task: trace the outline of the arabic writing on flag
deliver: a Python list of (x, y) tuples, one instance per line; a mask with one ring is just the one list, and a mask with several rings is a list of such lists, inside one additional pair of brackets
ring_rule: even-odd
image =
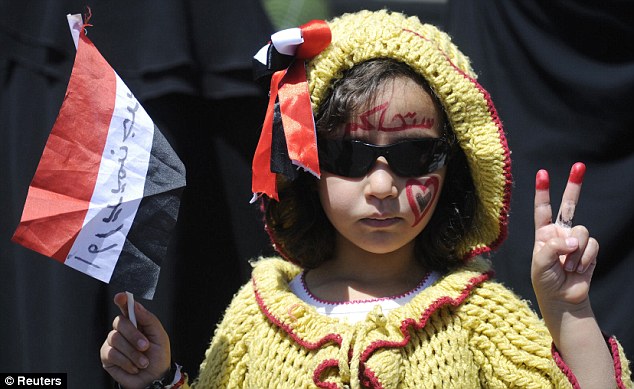
[(69, 15), (69, 22), (77, 47), (75, 61), (63, 103), (30, 186), (20, 223), (13, 237), (14, 241), (104, 282), (113, 284), (144, 298), (152, 299), (157, 284), (162, 260), (166, 256), (167, 244), (177, 218), (181, 193), (185, 184), (185, 168), (181, 161), (135, 97), (86, 36), (80, 15)]

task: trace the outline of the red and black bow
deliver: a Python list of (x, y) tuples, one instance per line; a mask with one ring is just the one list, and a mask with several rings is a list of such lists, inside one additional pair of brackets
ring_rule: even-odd
[(297, 167), (302, 168), (319, 178), (320, 173), (317, 149), (316, 133), (306, 76), (305, 61), (317, 55), (329, 45), (331, 40), (331, 32), (325, 21), (314, 20), (297, 28), (281, 31), (271, 36), (271, 43), (261, 49), (254, 58), (256, 76), (271, 75), (269, 101), (261, 134), (253, 159), (252, 191), (254, 195), (253, 201), (263, 194), (278, 201), (276, 182), (276, 174), (282, 174), (292, 180), (297, 176)]

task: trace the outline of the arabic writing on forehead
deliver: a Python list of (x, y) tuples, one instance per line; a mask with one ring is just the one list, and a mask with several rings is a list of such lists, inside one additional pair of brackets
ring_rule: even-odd
[[(411, 129), (431, 129), (435, 122), (434, 118), (423, 117), (419, 119), (416, 112), (408, 112), (404, 115), (400, 113), (395, 114), (386, 121), (386, 114), (389, 106), (389, 102), (385, 102), (358, 115), (358, 122), (354, 122), (346, 124), (345, 130), (347, 134), (354, 131), (369, 131), (373, 130), (387, 132), (396, 132)], [(371, 121), (370, 118), (374, 115), (378, 120)], [(376, 124), (372, 122), (377, 122)]]

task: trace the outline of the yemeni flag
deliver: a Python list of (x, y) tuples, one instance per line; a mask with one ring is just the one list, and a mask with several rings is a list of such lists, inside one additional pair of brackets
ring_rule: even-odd
[(49, 137), (29, 189), (21, 220), (13, 237), (13, 241), (100, 280), (147, 299), (153, 298), (162, 262), (166, 255), (167, 245), (177, 219), (181, 193), (185, 185), (185, 168), (174, 151), (135, 97), (86, 36), (81, 15), (67, 15), (77, 50), (71, 76), (61, 109)]

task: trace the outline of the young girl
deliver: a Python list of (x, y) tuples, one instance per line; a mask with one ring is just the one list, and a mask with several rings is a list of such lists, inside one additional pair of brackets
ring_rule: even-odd
[[(627, 360), (615, 339), (603, 336), (593, 316), (588, 297), (589, 286), (599, 247), (583, 226), (571, 226), (585, 168), (582, 163), (574, 165), (562, 200), (562, 213), (553, 224), (547, 172), (537, 172), (535, 200), (535, 241), (531, 274), (543, 321), (519, 298), (492, 278), (490, 263), (480, 256), (501, 244), (506, 234), (511, 181), (509, 153), (500, 121), (487, 92), (478, 84), (467, 59), (442, 31), (397, 13), (365, 11), (342, 16), (328, 23), (333, 40), (323, 51), (307, 62), (306, 72), (317, 132), (320, 179), (306, 172), (278, 175), (275, 191), (263, 197), (266, 225), (280, 258), (262, 258), (254, 264), (252, 279), (236, 295), (213, 336), (193, 388), (247, 387), (252, 388), (370, 388), (581, 387), (588, 388), (633, 387)], [(125, 388), (188, 387), (187, 376), (177, 367), (170, 368), (170, 341), (157, 318), (136, 302), (137, 331), (125, 314), (117, 317), (100, 353), (104, 368)], [(126, 296), (118, 293), (114, 300), (124, 311)], [(286, 136), (288, 150), (296, 146)]]

